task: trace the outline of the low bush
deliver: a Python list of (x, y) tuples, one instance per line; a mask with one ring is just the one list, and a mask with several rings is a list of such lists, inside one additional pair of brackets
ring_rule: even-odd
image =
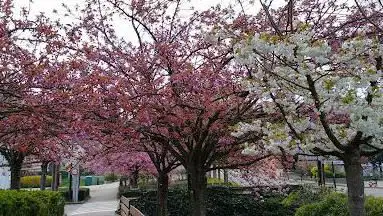
[(112, 173), (105, 175), (105, 181), (114, 182), (118, 180), (118, 176), (116, 174)]
[(8, 215), (17, 216), (62, 216), (64, 213), (64, 208), (65, 202), (62, 196), (58, 192), (48, 191), (26, 191), (4, 190), (0, 190), (0, 216), (10, 216)]
[(210, 185), (228, 186), (231, 186), (236, 187), (240, 186), (240, 184), (233, 182), (224, 182), (224, 180), (217, 178), (208, 178), (207, 180), (207, 184)]
[(345, 194), (332, 192), (323, 198), (325, 199), (323, 199), (318, 202), (316, 202), (304, 205), (297, 209), (295, 216), (321, 216), (325, 215), (330, 216), (348, 216), (349, 214), (347, 206), (347, 197)]
[[(325, 164), (324, 167), (324, 174), (326, 178), (333, 178), (333, 173), (330, 166), (327, 164)], [(311, 174), (313, 177), (317, 177), (318, 175), (318, 168), (319, 167), (315, 166), (311, 168)], [(335, 178), (345, 178), (345, 173), (343, 172), (335, 171)]]
[(294, 191), (290, 193), (289, 194), (282, 202), (284, 206), (289, 208), (294, 209), (298, 208), (304, 205), (320, 201), (322, 199), (333, 191), (333, 190), (330, 189), (325, 187), (319, 188), (319, 189), (312, 186), (307, 185), (302, 187), (301, 187)]
[(128, 187), (123, 187), (119, 189), (119, 197), (122, 196), (124, 196), (128, 198), (136, 197), (140, 197), (147, 191), (140, 189), (131, 189)]
[(367, 215), (368, 216), (382, 216), (383, 214), (383, 198), (380, 198), (371, 196), (367, 196), (366, 200), (365, 201), (365, 207)]
[[(23, 176), (25, 177), (21, 177), (20, 182), (22, 188), (39, 188), (40, 186), (40, 182), (41, 176)], [(52, 180), (52, 176), (47, 176), (45, 187), (46, 186), (48, 187), (51, 186)]]
[[(288, 216), (294, 214), (292, 210), (282, 205), (283, 196), (270, 196), (267, 198), (259, 199), (249, 194), (243, 194), (233, 190), (228, 187), (209, 187), (207, 191), (207, 215), (232, 216), (232, 215), (239, 216), (246, 216), (250, 215), (255, 216), (277, 216), (281, 215)], [(169, 216), (186, 216), (190, 215), (190, 204), (189, 195), (186, 189), (182, 188), (174, 188), (169, 191), (168, 204)], [(132, 205), (133, 205), (142, 211), (145, 215), (152, 216), (156, 216), (156, 191), (152, 190), (143, 193), (139, 199), (132, 201)]]
[[(83, 201), (89, 197), (90, 197), (90, 189), (88, 188), (80, 188), (79, 193), (79, 197), (78, 199), (79, 201)], [(60, 188), (60, 192), (65, 199), (65, 200), (69, 202), (72, 201), (72, 192), (71, 194), (67, 188), (64, 188), (66, 189)]]
[[(331, 216), (348, 216), (349, 214), (347, 203), (347, 195), (342, 193), (333, 192), (323, 197), (320, 201), (307, 204), (303, 205), (296, 210), (295, 216), (324, 216), (322, 215)], [(365, 202), (366, 216), (383, 216), (383, 198), (379, 198), (370, 196), (368, 196)]]

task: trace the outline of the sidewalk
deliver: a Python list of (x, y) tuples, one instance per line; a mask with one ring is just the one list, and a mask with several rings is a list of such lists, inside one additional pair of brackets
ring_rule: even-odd
[[(369, 185), (370, 181), (364, 181), (364, 184), (365, 188), (372, 188), (383, 189), (383, 181), (377, 181), (377, 186), (375, 187), (370, 187)], [(318, 184), (318, 182), (317, 181), (307, 180), (295, 180), (296, 183), (304, 182), (302, 183), (306, 184)], [(347, 187), (348, 186), (344, 183), (340, 183), (336, 182), (336, 186), (338, 187), (339, 186)], [(329, 186), (334, 186), (334, 185), (333, 181), (326, 181), (326, 185)]]
[(117, 194), (118, 190), (119, 182), (101, 185), (87, 186), (90, 190), (90, 194), (91, 198), (86, 203), (82, 204), (70, 204), (65, 206), (65, 214), (68, 216), (114, 216), (114, 213), (118, 206), (119, 202), (117, 198)]
[[(379, 197), (383, 197), (383, 181), (379, 181), (377, 182), (378, 187), (369, 187), (368, 185), (369, 181), (365, 181), (365, 188), (364, 190), (366, 195), (370, 195)], [(343, 183), (337, 183), (336, 186), (336, 190), (342, 192), (347, 192), (347, 185)], [(305, 180), (302, 181), (298, 180), (300, 181), (295, 181), (295, 183), (300, 184), (313, 184), (317, 185), (317, 182), (313, 181)], [(331, 182), (326, 182), (326, 186), (331, 187), (332, 187), (335, 185)]]

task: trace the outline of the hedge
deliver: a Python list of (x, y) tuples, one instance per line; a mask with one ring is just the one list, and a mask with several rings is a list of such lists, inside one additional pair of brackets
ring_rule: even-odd
[(207, 178), (207, 184), (209, 185), (224, 186), (231, 186), (236, 187), (240, 186), (240, 184), (233, 182), (224, 182), (224, 180), (217, 178)]
[[(79, 192), (79, 196), (78, 200), (81, 201), (83, 201), (89, 197), (90, 197), (90, 189), (88, 188), (80, 188)], [(65, 200), (69, 202), (72, 201), (72, 195), (67, 188), (63, 189), (64, 188), (60, 188), (59, 192), (60, 192), (65, 199)]]
[(284, 206), (289, 208), (296, 209), (304, 205), (316, 202), (318, 202), (333, 191), (332, 189), (324, 187), (319, 188), (319, 189), (312, 186), (310, 186), (306, 185), (306, 186), (298, 188), (298, 189), (290, 193), (289, 194), (282, 202)]
[[(293, 192), (288, 195), (288, 197), (283, 200), (282, 204), (286, 207), (296, 211), (294, 216), (324, 216), (322, 215), (331, 216), (348, 216), (349, 214), (348, 208), (347, 195), (342, 193), (336, 192), (326, 188), (317, 190), (310, 188), (304, 188), (298, 191)], [(383, 216), (383, 198), (379, 198), (371, 196), (367, 196), (365, 202), (366, 216)]]
[(112, 182), (114, 182), (118, 180), (118, 176), (116, 174), (112, 173), (108, 174), (106, 174), (105, 177), (105, 181)]
[[(287, 216), (295, 214), (292, 210), (282, 205), (281, 203), (284, 197), (276, 194), (267, 196), (269, 198), (258, 199), (250, 194), (242, 194), (227, 187), (210, 187), (207, 191), (207, 215), (218, 216), (246, 216), (250, 215), (255, 216), (278, 216), (282, 215)], [(174, 188), (169, 190), (168, 205), (169, 216), (186, 216), (190, 215), (190, 204), (188, 191), (182, 188)], [(131, 202), (136, 207), (146, 215), (149, 216), (156, 216), (156, 190), (150, 190), (152, 191), (142, 192), (142, 196), (138, 199)], [(128, 196), (132, 194), (123, 194), (121, 195)]]
[[(326, 178), (333, 178), (333, 173), (330, 167), (330, 165), (326, 164), (324, 166), (324, 174)], [(318, 168), (319, 167), (316, 166), (312, 167), (310, 171), (312, 176), (317, 177), (318, 175)], [(335, 178), (345, 178), (346, 176), (344, 172), (340, 172), (336, 171), (335, 174)]]
[(60, 193), (51, 191), (28, 191), (4, 190), (0, 190), (0, 216), (58, 216), (62, 216), (64, 213), (64, 209), (65, 201)]
[[(39, 188), (40, 186), (40, 180), (41, 176), (23, 176), (25, 177), (21, 177), (20, 182), (22, 188)], [(45, 186), (51, 186), (52, 180), (52, 176), (47, 176), (46, 182)]]
[(324, 199), (317, 202), (312, 203), (304, 205), (298, 208), (295, 214), (295, 216), (324, 216), (322, 215), (331, 216), (349, 216), (349, 214), (347, 206), (347, 196), (344, 194), (334, 192), (327, 195)]

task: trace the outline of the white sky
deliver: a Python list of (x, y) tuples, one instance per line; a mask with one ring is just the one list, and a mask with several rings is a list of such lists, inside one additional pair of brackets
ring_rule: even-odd
[[(53, 15), (52, 10), (56, 9), (61, 12), (63, 2), (68, 6), (73, 7), (77, 4), (82, 5), (86, 0), (31, 0), (15, 0), (14, 1), (16, 8), (23, 7), (21, 6), (27, 7), (31, 7), (32, 14), (36, 14), (40, 12), (44, 12), (48, 15)], [(214, 5), (220, 4), (223, 6), (230, 4), (234, 5), (238, 5), (237, 0), (191, 0), (191, 4), (195, 9), (202, 10), (207, 9)], [(249, 8), (249, 5), (245, 5), (246, 13), (253, 13), (259, 10), (260, 7), (259, 0), (255, 0), (255, 6)], [(286, 5), (285, 0), (273, 0), (273, 6)], [(127, 0), (125, 1), (131, 1)]]
[[(86, 1), (82, 0), (31, 0), (34, 2), (30, 3), (30, 0), (14, 0), (15, 4), (16, 7), (25, 6), (31, 6), (31, 9), (32, 13), (44, 12), (49, 15), (51, 15), (54, 8), (60, 11), (60, 10), (62, 3), (64, 3), (69, 6), (74, 6), (77, 4), (81, 5)], [(194, 8), (202, 10), (205, 9), (209, 8), (211, 6), (219, 4), (224, 5), (230, 3), (234, 3), (237, 1), (235, 0), (191, 0), (191, 3)], [(131, 0), (127, 0), (125, 1), (129, 1)]]
[[(65, 10), (62, 6), (63, 2), (64, 3), (71, 8), (73, 8), (77, 5), (83, 6), (86, 0), (20, 0), (14, 0), (16, 15), (21, 7), (26, 7), (30, 9), (31, 16), (34, 16), (42, 12), (43, 12), (49, 17), (53, 19), (60, 18), (62, 24), (71, 23), (74, 21), (73, 17), (64, 17)], [(236, 5), (235, 9), (241, 10), (237, 0), (191, 0), (190, 5), (183, 6), (186, 17), (193, 10), (187, 10), (192, 7), (197, 10), (205, 10), (209, 8), (218, 4), (221, 4), (223, 7), (229, 4)], [(136, 37), (132, 38), (133, 28), (128, 24), (121, 20), (115, 20), (115, 26), (119, 26), (115, 29), (117, 34), (126, 39), (131, 40), (136, 40)], [(255, 0), (255, 5), (244, 5), (247, 14), (255, 14), (260, 8), (259, 0)], [(285, 0), (274, 0), (273, 6), (286, 5)], [(58, 14), (53, 12), (53, 10), (57, 10)], [(121, 26), (126, 26), (125, 28), (121, 28)], [(125, 0), (130, 1), (132, 0)]]

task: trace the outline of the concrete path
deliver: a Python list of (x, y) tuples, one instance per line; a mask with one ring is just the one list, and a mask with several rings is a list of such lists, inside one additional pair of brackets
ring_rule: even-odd
[[(383, 197), (383, 181), (378, 181), (377, 183), (377, 187), (370, 187), (369, 185), (370, 181), (364, 181), (365, 188), (364, 189), (365, 195), (370, 195), (378, 197)], [(347, 192), (347, 185), (342, 183), (337, 183), (337, 187), (336, 185), (337, 190), (343, 192)], [(308, 184), (317, 185), (317, 182), (313, 181), (304, 180), (302, 181), (295, 181), (295, 183), (300, 184)], [(329, 182), (326, 182), (326, 186), (332, 187), (334, 186), (333, 183)]]
[(87, 202), (83, 204), (70, 204), (65, 206), (65, 212), (67, 216), (114, 216), (114, 213), (118, 206), (119, 201), (117, 198), (117, 194), (118, 190), (119, 182), (101, 185), (87, 186), (90, 190), (90, 194), (91, 198)]

